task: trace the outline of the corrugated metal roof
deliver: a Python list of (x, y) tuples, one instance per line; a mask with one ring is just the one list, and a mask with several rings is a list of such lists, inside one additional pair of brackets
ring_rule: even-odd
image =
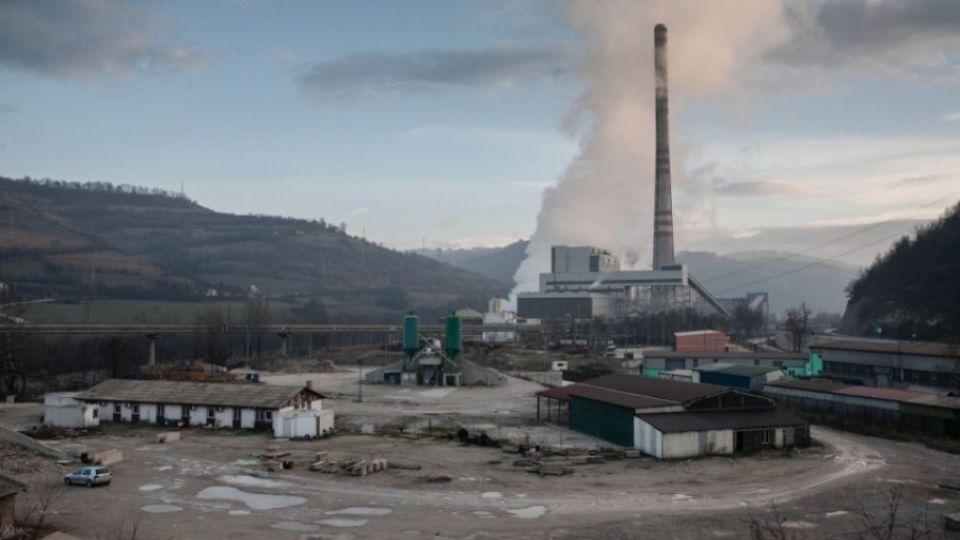
[(960, 358), (960, 346), (954, 344), (898, 341), (870, 341), (848, 340), (837, 340), (810, 346), (811, 349), (843, 350), (912, 355)]
[(649, 377), (637, 375), (609, 374), (580, 382), (580, 384), (610, 389), (637, 395), (678, 402), (684, 402), (729, 390), (727, 387), (709, 384), (696, 383)]
[[(89, 389), (77, 394), (76, 399), (88, 401), (126, 401), (135, 402), (250, 407), (257, 408), (278, 408), (283, 406), (304, 389), (303, 387), (256, 384), (185, 382), (177, 381), (108, 379)], [(318, 398), (323, 396), (311, 390)]]
[(584, 398), (620, 406), (635, 410), (654, 407), (662, 407), (677, 406), (681, 404), (675, 401), (659, 399), (652, 397), (582, 384), (571, 386), (569, 392), (570, 396)]
[(569, 401), (570, 397), (570, 391), (575, 385), (564, 386), (551, 388), (537, 392), (537, 395), (546, 398), (555, 399), (563, 401)]
[(730, 375), (746, 377), (751, 377), (763, 375), (774, 371), (778, 371), (782, 368), (758, 366), (729, 364), (725, 363), (716, 363), (692, 368), (697, 371), (705, 371)]
[(766, 386), (782, 387), (815, 392), (832, 393), (838, 390), (848, 387), (850, 385), (836, 381), (825, 379), (794, 379), (789, 380), (781, 380), (767, 383)]
[(891, 388), (884, 388), (864, 386), (848, 386), (848, 387), (836, 390), (834, 393), (839, 394), (855, 396), (892, 401), (907, 402), (911, 400), (925, 396), (927, 394)]
[(793, 414), (779, 409), (722, 411), (712, 412), (687, 412), (640, 414), (639, 418), (661, 432), (666, 433), (671, 433), (728, 429), (755, 429), (779, 427), (800, 426), (807, 425), (805, 421)]

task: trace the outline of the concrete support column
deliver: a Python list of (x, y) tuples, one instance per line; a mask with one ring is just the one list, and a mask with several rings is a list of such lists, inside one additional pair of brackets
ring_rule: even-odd
[(282, 332), (277, 334), (281, 339), (281, 357), (286, 358), (288, 355), (288, 341), (289, 333), (285, 332)]

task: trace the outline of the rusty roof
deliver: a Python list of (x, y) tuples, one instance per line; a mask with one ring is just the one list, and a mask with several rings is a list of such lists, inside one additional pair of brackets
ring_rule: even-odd
[(847, 395), (868, 398), (892, 401), (905, 402), (925, 396), (925, 393), (897, 389), (893, 388), (886, 388), (863, 386), (849, 386), (844, 388), (834, 391), (835, 394)]
[(731, 429), (735, 430), (798, 426), (806, 426), (806, 422), (792, 413), (778, 409), (762, 409), (758, 410), (747, 410), (704, 412), (689, 412), (638, 414), (639, 418), (662, 433), (671, 433)]
[(683, 403), (695, 399), (727, 391), (727, 387), (709, 384), (705, 384), (650, 377), (639, 375), (609, 374), (580, 382), (580, 384), (604, 388), (641, 396)]
[(317, 397), (324, 397), (312, 390), (296, 386), (278, 386), (262, 384), (189, 382), (157, 380), (132, 380), (108, 379), (91, 388), (76, 395), (75, 399), (87, 401), (112, 401), (227, 406), (258, 408), (280, 408), (302, 391), (313, 393)]

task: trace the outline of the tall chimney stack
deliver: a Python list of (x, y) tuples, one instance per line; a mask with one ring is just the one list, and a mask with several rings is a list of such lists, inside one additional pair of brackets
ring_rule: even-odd
[(653, 269), (656, 270), (675, 263), (674, 256), (672, 206), (672, 196), (670, 166), (668, 102), (667, 63), (667, 27), (663, 24), (656, 24), (655, 29), (655, 95), (656, 131), (655, 199)]

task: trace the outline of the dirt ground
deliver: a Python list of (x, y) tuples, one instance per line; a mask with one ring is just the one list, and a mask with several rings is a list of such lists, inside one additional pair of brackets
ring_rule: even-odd
[[(299, 538), (305, 534), (326, 538), (743, 538), (749, 533), (749, 516), (770, 517), (774, 503), (790, 528), (815, 534), (840, 532), (854, 525), (856, 506), (879, 507), (878, 494), (894, 485), (902, 488), (907, 513), (928, 512), (935, 523), (942, 513), (960, 511), (960, 498), (938, 490), (938, 482), (960, 476), (960, 457), (906, 444), (816, 428), (813, 435), (824, 445), (786, 455), (780, 452), (740, 458), (715, 457), (674, 462), (642, 458), (579, 466), (568, 476), (542, 478), (513, 465), (516, 455), (489, 448), (465, 447), (454, 441), (348, 434), (312, 442), (276, 441), (261, 433), (189, 429), (177, 443), (155, 444), (156, 428), (107, 425), (102, 433), (50, 443), (60, 448), (81, 443), (93, 450), (119, 448), (125, 461), (112, 467), (115, 479), (111, 486), (96, 488), (59, 488), (61, 471), (56, 464), (23, 469), (4, 463), (4, 470), (40, 491), (63, 490), (46, 522), (83, 538), (128, 538), (134, 524), (141, 539), (165, 539), (175, 535), (194, 539)], [(422, 470), (390, 470), (365, 477), (320, 474), (304, 467), (319, 450), (333, 457), (380, 457), (421, 464)], [(429, 410), (480, 406), (484, 396), (465, 391), (450, 405), (429, 390), (410, 390), (411, 400), (397, 410)], [(373, 405), (409, 397), (397, 387), (380, 387), (362, 404), (342, 399), (329, 399), (330, 407), (362, 416), (373, 414)], [(484, 405), (484, 413), (520, 409), (530, 404), (521, 395), (528, 383), (516, 380)], [(254, 457), (269, 445), (291, 453), (298, 467), (284, 472), (266, 472)], [(0, 425), (24, 425), (40, 416), (40, 405), (0, 406)], [(449, 476), (450, 482), (431, 483), (428, 476)], [(573, 442), (576, 435), (556, 426), (546, 432), (566, 432)], [(337, 389), (336, 376), (320, 383)]]

